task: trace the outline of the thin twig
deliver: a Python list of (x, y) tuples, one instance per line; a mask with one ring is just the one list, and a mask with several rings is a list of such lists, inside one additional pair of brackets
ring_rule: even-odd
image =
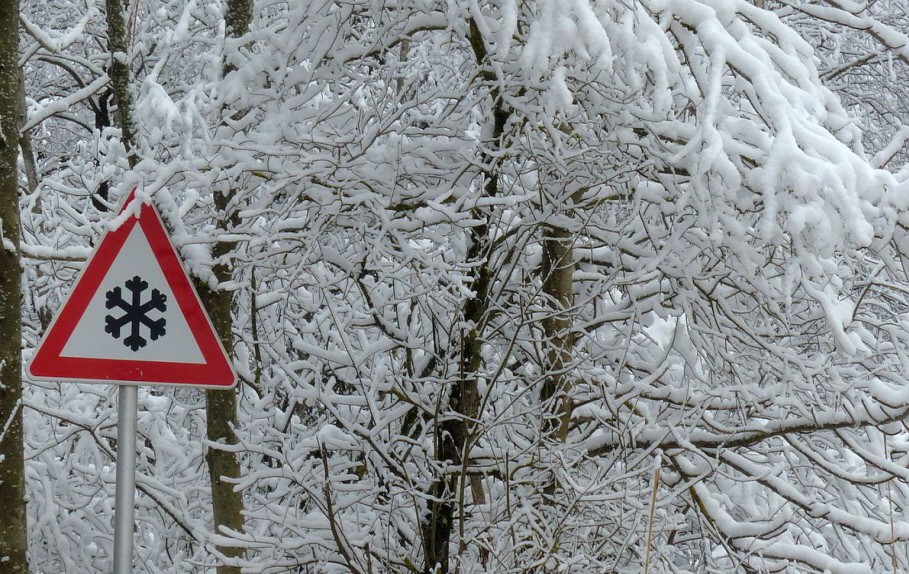
[(648, 517), (646, 546), (645, 561), (644, 563), (643, 574), (649, 574), (650, 570), (650, 564), (654, 518), (655, 508), (657, 501), (657, 497), (660, 480), (661, 456), (661, 452), (657, 451), (654, 460), (654, 472), (652, 490), (652, 494)]

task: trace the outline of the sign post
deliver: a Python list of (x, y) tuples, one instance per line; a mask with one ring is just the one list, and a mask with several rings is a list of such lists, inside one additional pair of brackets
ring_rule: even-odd
[(113, 562), (114, 566), (114, 574), (130, 574), (133, 549), (133, 532), (134, 526), (136, 451), (138, 387), (123, 384), (119, 389), (118, 414), (115, 509), (114, 524), (115, 529)]
[(148, 384), (228, 389), (236, 384), (236, 375), (154, 205), (137, 201), (134, 189), (123, 203), (116, 218), (122, 223), (104, 234), (86, 263), (73, 288), (44, 335), (26, 371), (32, 380), (119, 384), (115, 511), (114, 574), (131, 574), (133, 546), (138, 390), (137, 385)]

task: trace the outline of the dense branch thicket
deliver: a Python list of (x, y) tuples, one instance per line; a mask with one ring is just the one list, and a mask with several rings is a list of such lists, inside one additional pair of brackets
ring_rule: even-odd
[[(245, 549), (237, 563), (254, 572), (864, 572), (909, 569), (909, 525), (900, 511), (908, 503), (905, 368), (909, 365), (906, 188), (903, 174), (880, 169), (889, 144), (872, 138), (866, 152), (859, 123), (830, 88), (837, 56), (806, 41), (832, 37), (846, 3), (775, 5), (739, 0), (513, 0), (257, 2), (248, 34), (224, 39), (222, 13), (207, 2), (132, 3), (136, 166), (130, 171), (111, 116), (105, 56), (95, 42), (102, 19), (94, 5), (74, 19), (66, 6), (44, 12), (26, 1), (23, 22), (29, 117), (40, 183), (21, 200), (28, 289), (25, 340), (29, 351), (102, 225), (108, 190), (119, 197), (136, 183), (160, 206), (190, 269), (201, 282), (232, 292), (235, 361), (242, 377), (237, 434), (246, 530), (233, 536), (211, 532), (211, 496), (204, 468), (204, 401), (197, 390), (148, 388), (141, 391), (137, 571), (198, 573), (219, 563), (216, 547)], [(101, 572), (109, 562), (113, 412), (107, 387), (36, 383), (26, 393), (33, 568)]]

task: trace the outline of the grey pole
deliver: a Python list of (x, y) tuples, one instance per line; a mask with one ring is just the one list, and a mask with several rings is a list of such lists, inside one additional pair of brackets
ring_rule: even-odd
[(113, 574), (131, 574), (133, 545), (135, 490), (138, 390), (137, 386), (121, 385), (119, 389), (116, 476), (114, 555), (114, 567)]

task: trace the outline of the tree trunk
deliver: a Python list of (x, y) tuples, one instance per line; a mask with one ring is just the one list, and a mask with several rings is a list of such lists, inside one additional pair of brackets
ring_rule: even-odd
[[(455, 530), (455, 509), (458, 501), (463, 501), (463, 489), (469, 481), (474, 502), (480, 504), (486, 501), (480, 477), (468, 477), (464, 471), (469, 460), (469, 453), (475, 430), (472, 421), (481, 416), (477, 377), (483, 363), (481, 351), (483, 336), (490, 309), (489, 291), (495, 272), (489, 265), (490, 235), (488, 225), (484, 223), (468, 229), (469, 243), (467, 261), (476, 265), (472, 284), (475, 296), (465, 304), (464, 322), (471, 327), (462, 334), (459, 379), (452, 385), (447, 408), (437, 432), (436, 460), (449, 470), (434, 480), (429, 489), (429, 513), (422, 526), (425, 549), (424, 574), (438, 573), (445, 574), (451, 571), (450, 556), (450, 543)], [(482, 174), (485, 180), (483, 192), (487, 198), (499, 195), (499, 178), (495, 168), (502, 139), (510, 112), (500, 97), (498, 89), (494, 87), (490, 89), (492, 133), (487, 152), (483, 153), (482, 164), (489, 167)], [(487, 60), (485, 45), (478, 26), (470, 20), (470, 41), (477, 65), (483, 67)], [(477, 208), (476, 219), (484, 219), (489, 215)], [(453, 472), (457, 466), (461, 466), (462, 473)], [(486, 74), (483, 79), (494, 80), (490, 75)], [(461, 538), (462, 549), (466, 541)]]
[[(544, 441), (564, 442), (567, 437), (572, 409), (569, 393), (569, 381), (566, 372), (570, 365), (575, 336), (571, 331), (572, 322), (569, 313), (573, 303), (573, 278), (575, 263), (571, 247), (573, 239), (570, 230), (545, 224), (543, 228), (542, 279), (542, 289), (549, 310), (542, 322), (546, 345), (543, 386), (540, 393), (540, 402), (543, 407), (543, 417), (541, 437)], [(544, 494), (551, 496), (555, 493), (556, 485), (554, 472), (544, 487)]]
[[(243, 529), (243, 509), (242, 492), (235, 491), (233, 481), (240, 477), (240, 464), (236, 453), (230, 450), (210, 446), (206, 455), (210, 478), (214, 531), (223, 535), (222, 527), (240, 533)], [(228, 447), (238, 444), (235, 429), (238, 423), (236, 389), (225, 390), (209, 389), (206, 393), (207, 438), (212, 445), (224, 445)], [(211, 289), (206, 285), (199, 285), (199, 293), (228, 356), (233, 357), (232, 311), (233, 307), (232, 293), (221, 288)], [(231, 251), (230, 243), (217, 242), (213, 249), (213, 257), (216, 262), (213, 272), (219, 284), (229, 281), (232, 275), (229, 266), (223, 263), (223, 257)], [(237, 558), (243, 555), (242, 548), (216, 545), (218, 552), (229, 558)], [(219, 213), (225, 213), (228, 198), (223, 194), (215, 193), (215, 206)], [(217, 567), (217, 574), (240, 574), (240, 567), (222, 564)], [(222, 221), (218, 225), (223, 229), (230, 220)]]
[(2, 242), (0, 246), (0, 499), (4, 507), (0, 515), (0, 561), (4, 574), (27, 574), (27, 530), (23, 442), (21, 359), (21, 270), (19, 250), (20, 230), (18, 191), (18, 64), (18, 28), (19, 6), (18, 0), (0, 0), (0, 238)]
[(569, 366), (574, 338), (570, 330), (572, 325), (569, 313), (573, 303), (573, 283), (574, 261), (571, 248), (572, 238), (570, 231), (563, 228), (545, 225), (543, 229), (542, 290), (548, 301), (549, 313), (543, 320), (542, 324), (547, 344), (544, 387), (541, 393), (541, 402), (551, 401), (552, 406), (548, 410), (548, 416), (544, 416), (544, 436), (551, 436), (557, 440), (564, 441), (567, 435), (571, 406), (566, 387), (567, 379), (565, 371)]
[[(240, 465), (235, 452), (210, 446), (206, 455), (210, 477), (214, 530), (220, 535), (223, 527), (240, 533), (243, 529), (243, 508), (242, 493), (235, 491), (232, 481), (240, 477)], [(231, 446), (238, 443), (234, 430), (237, 423), (237, 403), (235, 390), (213, 390), (206, 390), (206, 402), (207, 439), (213, 444)], [(200, 290), (200, 296), (211, 317), (214, 326), (229, 357), (233, 356), (232, 318), (232, 293), (224, 290), (211, 290), (204, 286)], [(230, 279), (230, 270), (225, 264), (217, 264), (213, 270), (220, 283)], [(243, 552), (240, 548), (217, 545), (218, 552), (228, 557), (235, 558), (242, 556)], [(228, 565), (218, 565), (217, 574), (239, 574), (240, 567)], [(228, 250), (226, 244), (217, 243), (214, 255), (216, 259)]]
[[(32, 144), (30, 131), (21, 131), (19, 142), (26, 174), (27, 184), (29, 193), (33, 193), (37, 188), (39, 183), (38, 178), (38, 171)], [(19, 118), (19, 125), (24, 126), (27, 122), (27, 113), (26, 90), (24, 72), (21, 68), (19, 70), (17, 87), (18, 93), (17, 98)]]
[(134, 130), (132, 118), (132, 97), (129, 89), (131, 84), (132, 77), (129, 61), (129, 49), (127, 39), (125, 11), (121, 0), (106, 0), (106, 13), (108, 28), (108, 48), (111, 54), (111, 61), (109, 72), (116, 106), (115, 119), (117, 125), (121, 131), (121, 141), (127, 153), (127, 157), (130, 167), (135, 167), (137, 160), (135, 149)]
[[(235, 490), (233, 481), (240, 477), (240, 465), (236, 452), (210, 446), (206, 458), (210, 474), (214, 527), (215, 532), (220, 534), (223, 527), (240, 533), (243, 529), (243, 506), (242, 493)], [(206, 390), (207, 407), (206, 411), (208, 440), (213, 444), (230, 446), (238, 443), (235, 431), (237, 424), (237, 390)], [(228, 355), (233, 357), (232, 313), (233, 305), (232, 293), (219, 288), (213, 290), (204, 285), (199, 292)], [(248, 32), (252, 19), (252, 0), (228, 0), (225, 15), (226, 37), (233, 39), (240, 38)], [(223, 231), (237, 224), (236, 209), (231, 203), (233, 192), (214, 191), (214, 203), (218, 216), (217, 227)], [(218, 242), (213, 246), (214, 274), (219, 286), (232, 279), (231, 267), (224, 260), (234, 247), (230, 243)], [(243, 549), (218, 545), (218, 551), (227, 557), (236, 558), (243, 556)], [(217, 570), (218, 574), (239, 574), (240, 567), (221, 564)], [(225, 52), (223, 67), (224, 76), (234, 70)]]

